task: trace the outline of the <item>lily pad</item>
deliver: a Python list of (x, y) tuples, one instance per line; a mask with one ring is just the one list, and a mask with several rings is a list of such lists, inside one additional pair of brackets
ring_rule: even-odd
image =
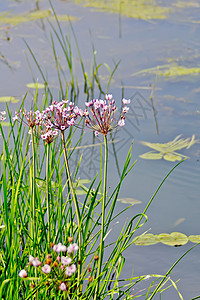
[[(15, 14), (5, 13), (0, 15), (0, 23), (7, 24), (14, 26), (27, 22), (34, 21), (39, 20), (37, 19), (51, 18), (55, 19), (50, 9), (46, 10), (40, 10), (33, 12), (21, 14)], [(57, 15), (58, 20), (61, 21), (72, 21), (78, 19), (76, 18), (71, 16), (65, 15)]]
[(191, 235), (188, 237), (189, 241), (190, 241), (194, 243), (200, 243), (200, 235)]
[(36, 89), (44, 89), (45, 87), (45, 85), (41, 83), (30, 83), (25, 85), (29, 88)]
[(171, 9), (167, 7), (158, 5), (158, 2), (155, 0), (128, 0), (124, 1), (114, 0), (110, 1), (92, 0), (75, 0), (76, 5), (77, 4), (82, 4), (87, 7), (92, 7), (104, 12), (115, 13), (119, 14), (119, 13), (127, 17), (132, 18), (136, 18), (145, 20), (156, 19), (165, 19), (167, 16), (171, 11)]
[(157, 237), (160, 242), (167, 245), (172, 246), (181, 246), (187, 243), (188, 242), (188, 238), (185, 234), (177, 232), (172, 232), (171, 234), (163, 233), (158, 235)]
[(143, 234), (143, 235), (136, 237), (135, 241), (134, 242), (135, 245), (145, 246), (154, 245), (152, 244), (157, 244), (159, 241), (156, 235), (150, 234)]
[(179, 65), (176, 63), (172, 63), (174, 64), (170, 64), (158, 66), (151, 68), (142, 70), (142, 71), (132, 74), (132, 76), (142, 74), (156, 74), (157, 76), (172, 77), (172, 78), (174, 77), (190, 75), (199, 75), (200, 73), (200, 68), (198, 67), (189, 68), (189, 67)]
[(142, 201), (132, 198), (120, 198), (116, 200), (121, 202), (122, 203), (135, 205), (133, 204), (141, 204), (142, 202)]
[(20, 99), (18, 99), (12, 96), (6, 96), (4, 97), (0, 97), (0, 104), (2, 102), (6, 102), (4, 103), (9, 102), (16, 103), (20, 101)]

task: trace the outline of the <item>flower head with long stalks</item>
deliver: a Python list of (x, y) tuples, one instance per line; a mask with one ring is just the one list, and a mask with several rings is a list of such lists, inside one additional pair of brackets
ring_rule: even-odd
[[(101, 226), (101, 231), (99, 251), (99, 256), (97, 275), (97, 284), (96, 284), (94, 300), (97, 300), (99, 296), (99, 286), (101, 278), (101, 272), (103, 260), (104, 239), (105, 235), (104, 226), (105, 228), (105, 209), (106, 205), (107, 183), (107, 167), (108, 157), (107, 134), (118, 126), (121, 127), (125, 125), (125, 115), (129, 109), (127, 106), (131, 101), (124, 98), (122, 100), (123, 106), (120, 117), (116, 122), (116, 113), (117, 109), (115, 105), (115, 101), (110, 93), (105, 96), (105, 100), (101, 100), (95, 99), (86, 103), (85, 103), (87, 107), (82, 114), (85, 119), (85, 125), (95, 131), (96, 137), (99, 133), (104, 135), (104, 146), (105, 150), (104, 163), (104, 172), (102, 180), (103, 184), (102, 194), (101, 201), (101, 220), (102, 218)], [(88, 112), (90, 108), (90, 113)]]
[[(19, 119), (23, 121), (28, 127), (33, 128), (37, 125), (40, 125), (42, 121), (43, 115), (38, 111), (30, 111), (28, 112), (25, 108), (24, 110), (20, 109), (20, 112), (15, 112), (15, 116), (13, 117), (13, 121), (19, 120)], [(21, 117), (20, 113), (24, 116), (26, 120), (24, 121), (23, 117)]]
[[(86, 107), (87, 107), (83, 113), (82, 111), (82, 114), (85, 119), (85, 125), (95, 131), (95, 133), (96, 137), (99, 133), (104, 135), (105, 136), (111, 131), (118, 126), (122, 127), (123, 126), (125, 125), (125, 115), (128, 111), (129, 109), (126, 105), (130, 103), (130, 100), (124, 99), (122, 99), (123, 104), (123, 108), (119, 119), (117, 123), (116, 118), (116, 113), (117, 109), (115, 105), (115, 101), (113, 98), (112, 94), (108, 94), (104, 97), (107, 99), (103, 100), (94, 99), (90, 101), (85, 103)], [(90, 114), (89, 112), (90, 109)]]
[(43, 111), (44, 119), (43, 118), (46, 127), (50, 126), (48, 127), (51, 129), (60, 130), (61, 132), (65, 130), (71, 126), (75, 125), (75, 122), (79, 115), (80, 117), (80, 112), (79, 108), (72, 103), (67, 100), (63, 100), (59, 102), (55, 101), (48, 107)]
[[(76, 106), (71, 102), (67, 100), (63, 100), (59, 102), (55, 101), (41, 113), (45, 114), (44, 115), (43, 123), (44, 123), (46, 127), (48, 126), (50, 130), (56, 130), (61, 132), (63, 146), (65, 162), (67, 172), (69, 187), (72, 197), (74, 203), (79, 231), (78, 234), (79, 245), (81, 245), (81, 232), (80, 213), (77, 199), (74, 190), (72, 182), (71, 177), (67, 155), (64, 134), (65, 130), (71, 126), (75, 125), (75, 122), (79, 116), (82, 116), (82, 111)], [(78, 267), (78, 280), (80, 277), (80, 264)], [(81, 261), (81, 249), (79, 249), (79, 261)], [(69, 274), (73, 273), (70, 268)], [(79, 290), (79, 285), (76, 289)], [(46, 138), (44, 135), (44, 139)]]

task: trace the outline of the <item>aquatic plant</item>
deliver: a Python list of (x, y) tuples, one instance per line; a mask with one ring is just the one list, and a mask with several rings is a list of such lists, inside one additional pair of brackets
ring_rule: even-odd
[(162, 159), (162, 158), (168, 161), (180, 161), (185, 158), (189, 158), (188, 157), (175, 151), (180, 150), (184, 148), (189, 149), (190, 147), (198, 142), (198, 140), (195, 140), (195, 136), (194, 134), (191, 138), (187, 138), (185, 139), (181, 138), (180, 139), (181, 135), (178, 135), (175, 139), (169, 142), (165, 143), (160, 143), (140, 142), (144, 145), (153, 149), (157, 151), (158, 152), (153, 151), (147, 152), (139, 156), (144, 159), (151, 159), (155, 160)]

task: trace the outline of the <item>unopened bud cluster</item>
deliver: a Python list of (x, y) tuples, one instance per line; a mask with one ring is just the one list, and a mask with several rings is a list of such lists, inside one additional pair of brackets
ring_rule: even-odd
[(77, 250), (78, 250), (78, 245), (75, 243), (70, 243), (68, 247), (62, 244), (63, 243), (60, 243), (52, 245), (53, 253), (46, 255), (46, 260), (42, 263), (38, 257), (34, 257), (31, 255), (29, 255), (29, 261), (27, 267), (19, 272), (19, 277), (24, 278), (28, 278), (28, 273), (27, 269), (31, 266), (37, 268), (42, 274), (46, 276), (49, 281), (55, 280), (58, 289), (63, 290), (61, 291), (66, 291), (70, 283), (69, 279), (76, 273), (77, 268), (74, 262), (74, 258)]

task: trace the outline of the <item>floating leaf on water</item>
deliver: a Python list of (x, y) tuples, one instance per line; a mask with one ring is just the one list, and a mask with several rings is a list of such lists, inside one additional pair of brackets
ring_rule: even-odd
[[(77, 17), (75, 17), (67, 15), (56, 15), (56, 16), (60, 23), (61, 22), (68, 22), (71, 21), (69, 22), (75, 21), (80, 19)], [(54, 16), (52, 16), (48, 19), (52, 20), (55, 19)]]
[(144, 159), (148, 159), (153, 160), (151, 159), (155, 160), (162, 159), (163, 155), (162, 153), (158, 153), (150, 151), (151, 152), (147, 152), (141, 155), (138, 156)]
[(4, 103), (9, 102), (16, 103), (20, 101), (20, 99), (18, 99), (12, 96), (6, 96), (4, 97), (0, 97), (0, 102), (6, 102)]
[(6, 14), (0, 15), (0, 23), (4, 23), (9, 24), (15, 26), (22, 23), (32, 21), (34, 21), (38, 19), (42, 19), (51, 15), (51, 11), (49, 10), (42, 10), (38, 11), (29, 13), (21, 14), (16, 15), (8, 13)]
[(177, 232), (173, 232), (170, 234), (164, 233), (157, 235), (158, 240), (162, 243), (171, 246), (181, 246), (187, 243), (188, 242), (188, 238), (185, 234)]
[(190, 75), (199, 75), (200, 73), (200, 68), (196, 67), (192, 68), (187, 67), (178, 65), (177, 63), (173, 63), (173, 64), (164, 65), (153, 67), (154, 68), (145, 69), (139, 72), (132, 74), (132, 76), (138, 75), (141, 74), (155, 74), (158, 76), (170, 77), (174, 77)]
[(78, 183), (81, 184), (87, 184), (91, 182), (91, 180), (87, 179), (82, 179), (78, 180)]
[(171, 153), (167, 154), (166, 153), (163, 157), (165, 160), (173, 162), (176, 161), (181, 161), (182, 160), (182, 156), (180, 155), (169, 154)]
[(164, 158), (165, 160), (172, 161), (179, 161), (183, 158), (188, 158), (187, 156), (177, 153), (176, 151), (184, 148), (188, 149), (189, 148), (200, 140), (196, 140), (194, 135), (193, 134), (191, 138), (187, 138), (185, 139), (181, 138), (180, 139), (181, 135), (178, 135), (175, 139), (169, 142), (165, 143), (160, 143), (140, 142), (144, 145), (153, 149), (154, 150), (158, 151), (158, 153), (157, 153), (153, 151), (142, 154), (140, 157), (146, 159), (159, 159)]
[(140, 236), (136, 237), (134, 243), (135, 245), (146, 246), (150, 245), (157, 244), (159, 241), (156, 235), (150, 234), (143, 234)]
[(199, 8), (200, 6), (200, 4), (196, 2), (190, 2), (192, 1), (187, 2), (189, 1), (184, 1), (178, 0), (177, 2), (172, 5), (178, 8), (187, 8), (192, 7)]
[(85, 7), (92, 7), (104, 12), (115, 13), (123, 15), (130, 18), (136, 18), (145, 20), (158, 19), (165, 19), (167, 16), (171, 11), (171, 9), (167, 7), (158, 5), (157, 1), (155, 0), (143, 0), (137, 1), (139, 0), (123, 1), (119, 2), (119, 0), (106, 1), (96, 0), (75, 0), (75, 3), (79, 4), (83, 3)]
[(200, 235), (191, 235), (188, 237), (189, 241), (190, 241), (194, 243), (200, 243)]
[(41, 83), (30, 83), (25, 85), (29, 88), (36, 89), (44, 89), (45, 87), (45, 85)]
[[(39, 10), (34, 12), (22, 14), (14, 15), (15, 14), (5, 13), (0, 15), (0, 23), (4, 23), (9, 24), (14, 26), (27, 22), (31, 21), (35, 21), (39, 19), (43, 19), (48, 17), (51, 19), (55, 19), (55, 18), (52, 14), (51, 10), (47, 9), (48, 10)], [(65, 15), (57, 15), (58, 20), (61, 21), (72, 21), (74, 20), (78, 18), (76, 18), (71, 16)]]
[(120, 198), (116, 200), (121, 202), (122, 203), (135, 205), (133, 204), (141, 204), (142, 202), (142, 201), (132, 198)]

